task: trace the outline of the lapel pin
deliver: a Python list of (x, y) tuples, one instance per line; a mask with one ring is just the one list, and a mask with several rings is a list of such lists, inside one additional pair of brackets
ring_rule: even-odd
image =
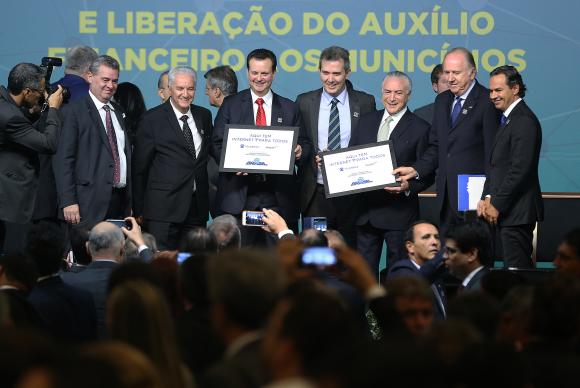
[(127, 117), (126, 116), (125, 113), (122, 113), (122, 117), (123, 119)]
[(282, 123), (282, 121), (283, 121), (281, 117), (278, 117), (277, 120), (278, 123)]
[(353, 112), (353, 117), (358, 118), (359, 116), (359, 112)]
[(468, 113), (468, 109), (463, 109), (462, 112), (463, 115), (466, 115)]

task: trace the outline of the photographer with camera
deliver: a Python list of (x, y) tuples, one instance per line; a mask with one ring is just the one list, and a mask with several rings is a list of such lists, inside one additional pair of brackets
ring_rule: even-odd
[[(4, 247), (5, 227), (5, 222), (18, 223), (26, 223), (31, 220), (37, 193), (39, 162), (39, 154), (50, 154), (56, 152), (60, 123), (57, 110), (62, 105), (62, 88), (60, 87), (50, 96), (46, 93), (44, 73), (39, 66), (28, 63), (20, 63), (13, 68), (9, 74), (7, 87), (0, 86), (0, 244)], [(46, 119), (40, 127), (36, 128), (24, 115), (21, 108), (30, 108), (36, 105), (41, 98), (45, 98), (48, 110)]]

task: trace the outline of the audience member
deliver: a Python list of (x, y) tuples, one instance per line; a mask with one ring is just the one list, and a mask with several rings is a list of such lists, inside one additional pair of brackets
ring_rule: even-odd
[(241, 246), (241, 233), (236, 219), (232, 215), (226, 214), (214, 218), (212, 222), (208, 227), (208, 231), (213, 235), (217, 243), (217, 250), (220, 252), (229, 249), (239, 250)]
[(217, 240), (215, 235), (205, 228), (199, 227), (188, 232), (185, 237), (184, 241), (184, 245), (181, 251), (189, 253), (193, 255), (205, 253), (209, 253), (208, 254), (217, 252), (218, 248)]
[(88, 250), (87, 244), (89, 236), (90, 231), (86, 229), (80, 228), (72, 228), (70, 231), (70, 240), (71, 248), (73, 255), (73, 261), (69, 268), (69, 272), (82, 272), (89, 265), (91, 261), (91, 257)]
[(60, 85), (67, 88), (70, 96), (66, 102), (71, 103), (86, 95), (89, 90), (89, 81), (90, 65), (99, 57), (94, 49), (88, 46), (82, 45), (78, 45), (68, 49), (65, 55), (64, 62), (64, 77), (53, 83), (53, 85)]
[(571, 275), (580, 276), (580, 228), (576, 228), (567, 233), (558, 247), (555, 257), (553, 261), (557, 272), (571, 274)]

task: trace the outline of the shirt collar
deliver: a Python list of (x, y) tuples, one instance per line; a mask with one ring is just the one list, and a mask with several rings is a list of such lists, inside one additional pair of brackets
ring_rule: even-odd
[(170, 96), (169, 100), (175, 114), (178, 119), (179, 120), (183, 115), (187, 115), (190, 119), (192, 117), (191, 113), (191, 109), (190, 106), (188, 110), (185, 114), (178, 110), (175, 106)]
[(381, 124), (383, 122), (390, 116), (393, 118), (394, 122), (398, 122), (400, 119), (406, 112), (408, 108), (405, 106), (402, 110), (398, 112), (391, 116), (385, 108), (384, 112), (383, 116), (381, 120)]
[(110, 108), (112, 112), (113, 111), (115, 110), (109, 100), (107, 103), (104, 103), (97, 99), (97, 98), (89, 89), (89, 95), (94, 103), (98, 110), (102, 109), (106, 104)]
[(469, 274), (466, 276), (462, 283), (463, 286), (465, 287), (478, 272), (484, 268), (484, 266), (480, 266), (474, 270)]
[(519, 98), (513, 102), (503, 113), (503, 114), (506, 118), (509, 117), (510, 114), (518, 103), (523, 100), (521, 99), (523, 98)]
[[(475, 84), (475, 79), (474, 79), (468, 89), (461, 95), (458, 97), (461, 97), (462, 100), (465, 101), (467, 97), (473, 88)], [(457, 96), (453, 97), (456, 98)]]
[(346, 86), (341, 93), (337, 96), (335, 97), (331, 95), (328, 93), (323, 89), (322, 96), (323, 100), (326, 105), (330, 105), (333, 99), (335, 98), (343, 105), (345, 104), (347, 96), (347, 91)]
[[(272, 106), (273, 94), (271, 90), (271, 88), (266, 95), (262, 97), (261, 97), (264, 101), (264, 103), (268, 106)], [(255, 94), (251, 88), (250, 89), (250, 90), (252, 98), (252, 103), (255, 104), (257, 99), (260, 98), (259, 96)]]

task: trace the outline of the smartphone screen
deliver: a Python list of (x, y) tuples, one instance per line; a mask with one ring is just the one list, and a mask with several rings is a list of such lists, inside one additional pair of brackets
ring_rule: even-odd
[(305, 266), (326, 267), (336, 265), (337, 263), (335, 252), (332, 248), (324, 247), (310, 247), (304, 249), (301, 258), (301, 265)]
[(262, 219), (264, 215), (264, 213), (260, 211), (244, 211), (242, 215), (242, 224), (248, 226), (264, 226), (265, 224)]
[(182, 263), (186, 260), (191, 256), (191, 254), (187, 252), (179, 252), (177, 256), (177, 261), (180, 265)]
[(315, 217), (313, 220), (313, 229), (321, 231), (326, 231), (327, 229), (327, 219), (323, 217)]

